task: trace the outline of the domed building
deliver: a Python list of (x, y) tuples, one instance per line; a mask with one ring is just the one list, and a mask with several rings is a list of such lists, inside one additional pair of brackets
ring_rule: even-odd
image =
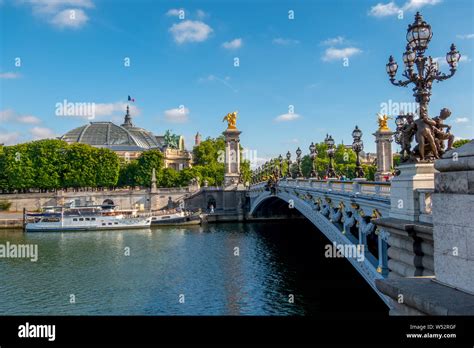
[(60, 139), (70, 143), (82, 143), (101, 148), (107, 148), (115, 152), (120, 157), (127, 161), (138, 158), (142, 152), (153, 149), (157, 149), (163, 152), (164, 156), (165, 167), (179, 170), (191, 166), (191, 153), (186, 150), (184, 146), (184, 137), (177, 135), (172, 135), (168, 130), (164, 136), (156, 136), (151, 132), (147, 130), (133, 125), (129, 109), (128, 105), (123, 124), (117, 125), (112, 122), (93, 122), (74, 129), (63, 135)]

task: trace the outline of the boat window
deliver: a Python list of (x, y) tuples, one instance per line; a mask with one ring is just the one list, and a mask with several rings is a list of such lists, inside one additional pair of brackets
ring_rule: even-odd
[(163, 216), (162, 219), (168, 219), (171, 217), (169, 216)]
[(77, 218), (73, 218), (73, 221), (77, 221)]
[(85, 221), (90, 221), (90, 218), (85, 218)]
[(97, 219), (95, 218), (91, 218), (91, 221), (95, 221)]
[(118, 225), (118, 222), (114, 222), (115, 225)]
[(79, 218), (79, 221), (84, 221), (84, 218)]
[(112, 223), (108, 223), (108, 225), (112, 225)]
[(102, 226), (105, 226), (106, 224), (107, 223), (102, 223)]

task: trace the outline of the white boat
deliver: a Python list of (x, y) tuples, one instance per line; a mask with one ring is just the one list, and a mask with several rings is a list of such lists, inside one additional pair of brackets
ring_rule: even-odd
[(51, 210), (51, 207), (41, 213), (35, 213), (25, 214), (25, 231), (30, 232), (65, 231), (115, 230), (118, 229), (138, 229), (149, 228), (151, 223), (151, 217), (140, 217), (136, 216), (136, 211), (123, 211), (117, 210), (115, 206), (91, 206), (87, 207), (75, 207), (71, 208), (55, 207)]

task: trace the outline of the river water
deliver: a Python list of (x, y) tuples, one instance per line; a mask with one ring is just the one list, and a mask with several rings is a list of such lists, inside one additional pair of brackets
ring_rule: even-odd
[(317, 229), (306, 221), (293, 222), (237, 223), (212, 224), (200, 226), (170, 227), (126, 231), (55, 233), (24, 233), (17, 230), (0, 230), (0, 244), (33, 244), (38, 246), (38, 260), (11, 258), (0, 258), (0, 315), (309, 315), (321, 317), (354, 316), (385, 316), (389, 310), (346, 259), (324, 258), (324, 247), (328, 242)]

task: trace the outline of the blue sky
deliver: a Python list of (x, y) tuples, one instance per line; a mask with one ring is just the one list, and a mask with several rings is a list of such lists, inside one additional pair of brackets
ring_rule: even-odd
[[(64, 101), (95, 103), (95, 121), (101, 120), (121, 122), (128, 94), (137, 100), (131, 105), (135, 124), (161, 135), (168, 129), (185, 136), (188, 147), (192, 146), (195, 133), (199, 131), (203, 136), (218, 136), (225, 128), (221, 118), (228, 112), (239, 110), (238, 127), (242, 132), (241, 142), (262, 160), (300, 147), (306, 152), (311, 141), (321, 141), (328, 132), (339, 142), (350, 143), (352, 130), (356, 124), (363, 130), (366, 150), (375, 151), (372, 133), (376, 130), (376, 114), (382, 111), (382, 103), (413, 103), (411, 88), (399, 88), (390, 84), (384, 67), (391, 53), (401, 65), (407, 25), (412, 22), (417, 9), (432, 26), (434, 34), (427, 53), (440, 59), (442, 71), (449, 72), (443, 58), (453, 41), (463, 57), (453, 78), (433, 86), (430, 115), (435, 116), (443, 106), (451, 109), (452, 132), (460, 138), (473, 138), (473, 109), (474, 5), (471, 0), (420, 0), (366, 1), (362, 0), (294, 1), (211, 1), (11, 0), (0, 0), (0, 143), (12, 144), (38, 138), (58, 136), (89, 121), (86, 117), (56, 116), (56, 104)], [(235, 58), (239, 58), (239, 67), (234, 66)], [(127, 56), (131, 66), (125, 66)]]

